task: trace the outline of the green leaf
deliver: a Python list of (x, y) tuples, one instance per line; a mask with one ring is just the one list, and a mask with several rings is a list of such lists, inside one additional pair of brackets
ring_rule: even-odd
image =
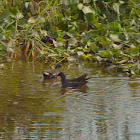
[(77, 53), (79, 56), (83, 56), (84, 54), (85, 53), (81, 51), (77, 51)]
[(104, 46), (109, 45), (109, 42), (107, 40), (103, 40), (103, 38), (99, 43), (102, 45), (106, 45)]
[(118, 61), (119, 64), (122, 64), (128, 61), (126, 60), (122, 59), (124, 60)]
[(114, 41), (118, 42), (122, 41), (119, 39), (119, 35), (115, 34), (110, 34), (110, 38)]
[(70, 3), (70, 0), (62, 0), (62, 4), (66, 5), (66, 6), (70, 5), (71, 1)]
[(89, 40), (82, 38), (84, 39), (81, 39), (80, 43), (81, 41), (81, 43), (86, 45), (88, 41)]
[(85, 17), (86, 21), (92, 24), (98, 24), (98, 21), (96, 19), (94, 14), (92, 13), (89, 13), (85, 14)]
[(2, 34), (0, 34), (0, 40), (4, 40), (5, 38), (6, 37)]
[(96, 41), (101, 41), (102, 39), (102, 37), (100, 36), (98, 36), (96, 37), (95, 38)]
[(111, 51), (107, 50), (105, 50), (102, 52), (102, 56), (106, 58), (112, 58), (113, 55)]
[(9, 11), (5, 11), (1, 13), (0, 16), (0, 20), (8, 16), (9, 16), (10, 12), (9, 14)]
[(90, 3), (92, 1), (90, 0), (83, 0), (83, 3)]
[(134, 70), (131, 70), (131, 74), (135, 75), (136, 74)]
[(19, 20), (18, 25), (19, 26), (23, 28), (27, 28), (28, 26), (28, 24), (27, 19), (23, 18), (24, 19)]
[(98, 52), (99, 47), (94, 43), (93, 42), (90, 46), (91, 50), (95, 52)]
[(0, 44), (0, 50), (3, 50), (3, 46), (4, 45)]
[(80, 36), (81, 35), (77, 32), (73, 30), (69, 30), (67, 33), (67, 35), (73, 38), (74, 37)]
[(122, 32), (123, 30), (120, 23), (118, 23), (114, 22), (110, 24), (110, 27), (114, 28), (112, 29), (116, 31)]
[(126, 2), (119, 0), (120, 5), (121, 4), (124, 4)]
[(103, 58), (99, 57), (101, 56), (96, 56), (96, 59), (100, 62), (101, 62)]
[(130, 48), (130, 53), (136, 56), (137, 56), (138, 52), (140, 52), (140, 46), (138, 46), (134, 48)]
[(28, 19), (28, 23), (35, 23), (35, 19), (32, 17)]
[(65, 17), (69, 20), (71, 19), (71, 11), (66, 11), (65, 13)]
[(114, 11), (118, 14), (120, 14), (119, 10), (119, 6), (121, 6), (117, 3), (114, 3), (113, 7)]
[(82, 10), (84, 14), (90, 13), (95, 14), (95, 13), (94, 9), (90, 6), (84, 6), (83, 5)]
[(16, 7), (9, 6), (9, 10), (11, 14), (16, 15), (18, 12), (18, 8)]
[(28, 60), (31, 55), (34, 47), (32, 47), (29, 52), (27, 58), (28, 58)]
[(74, 38), (70, 38), (68, 42), (69, 45), (72, 46), (76, 44), (77, 42), (78, 41)]
[(71, 4), (73, 4), (71, 5), (79, 3), (79, 0), (71, 0)]
[(4, 56), (7, 55), (7, 52), (4, 50), (3, 49), (0, 53), (2, 53), (0, 54)]
[(140, 43), (140, 33), (135, 36), (137, 42)]
[(122, 44), (118, 45), (116, 44), (111, 45), (116, 49), (120, 49), (124, 46)]
[(18, 20), (23, 18), (24, 17), (22, 13), (18, 12), (16, 16), (16, 20), (17, 18)]
[(83, 6), (83, 4), (81, 3), (78, 4), (78, 9), (81, 10), (82, 10)]
[(86, 20), (89, 22), (93, 20), (95, 20), (95, 15), (92, 13), (87, 13), (86, 15), (85, 13)]
[(4, 27), (6, 28), (10, 28), (11, 27), (12, 29), (11, 25), (12, 25), (16, 22), (14, 21), (10, 22)]
[(53, 38), (53, 43), (56, 48), (57, 46), (57, 48), (65, 45), (65, 43), (60, 41), (61, 42), (57, 41), (56, 42)]
[(30, 4), (30, 2), (25, 2), (25, 7), (28, 8)]

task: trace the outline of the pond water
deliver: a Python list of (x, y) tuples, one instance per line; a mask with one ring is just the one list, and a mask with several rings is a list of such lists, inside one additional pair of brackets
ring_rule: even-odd
[(13, 140), (31, 139), (36, 140), (90, 140), (140, 140), (140, 77), (132, 78), (125, 76), (121, 73), (117, 74), (109, 73), (105, 72), (101, 69), (90, 65), (82, 64), (64, 63), (61, 70), (70, 78), (77, 77), (87, 72), (91, 78), (85, 87), (74, 89), (70, 88), (62, 89), (61, 87), (60, 76), (58, 79), (43, 81), (42, 71), (51, 67), (51, 65), (44, 64), (40, 62), (33, 63), (21, 61), (14, 62), (4, 62), (4, 68), (0, 69), (0, 134), (0, 139)]

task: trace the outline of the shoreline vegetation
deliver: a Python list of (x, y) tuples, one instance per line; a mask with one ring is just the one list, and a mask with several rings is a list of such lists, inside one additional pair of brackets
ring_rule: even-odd
[(0, 3), (0, 58), (5, 57), (9, 57), (12, 59), (20, 59), (23, 55), (27, 60), (52, 61), (56, 62), (65, 61), (73, 61), (77, 58), (83, 60), (88, 63), (96, 63), (107, 66), (126, 73), (130, 75), (136, 75), (140, 73), (140, 5), (139, 0), (115, 0), (117, 1), (109, 0), (98, 1), (90, 0), (41, 0), (1, 0)]

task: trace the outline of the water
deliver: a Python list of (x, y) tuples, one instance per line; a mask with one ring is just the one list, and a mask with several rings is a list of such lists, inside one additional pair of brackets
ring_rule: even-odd
[(4, 68), (0, 69), (0, 82), (1, 80), (0, 89), (0, 139), (13, 140), (23, 140), (27, 139), (38, 140), (42, 139), (45, 140), (140, 140), (140, 78), (131, 78), (119, 73), (119, 74), (103, 72), (103, 70), (99, 68), (82, 64), (77, 64), (67, 63), (63, 64), (63, 69), (61, 69), (67, 76), (69, 78), (75, 77), (80, 75), (86, 73), (91, 77), (87, 85), (81, 88), (73, 89), (71, 88), (61, 89), (60, 79), (58, 79), (43, 81), (42, 71), (51, 67), (51, 65), (47, 65), (39, 62), (34, 63), (21, 61), (12, 62), (4, 62)]

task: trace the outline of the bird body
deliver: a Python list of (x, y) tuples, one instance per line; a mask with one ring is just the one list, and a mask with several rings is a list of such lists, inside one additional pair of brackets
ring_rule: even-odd
[(63, 87), (79, 87), (84, 85), (89, 81), (86, 81), (90, 78), (86, 78), (87, 74), (85, 74), (79, 77), (72, 79), (66, 79), (66, 77), (64, 73), (62, 72), (61, 72), (58, 74), (56, 75), (61, 77), (62, 88)]
[(55, 69), (49, 69), (45, 71), (42, 72), (43, 76), (44, 76), (44, 80), (49, 79), (55, 78), (56, 76), (59, 72), (59, 68), (63, 67), (62, 66), (60, 63), (56, 65)]

